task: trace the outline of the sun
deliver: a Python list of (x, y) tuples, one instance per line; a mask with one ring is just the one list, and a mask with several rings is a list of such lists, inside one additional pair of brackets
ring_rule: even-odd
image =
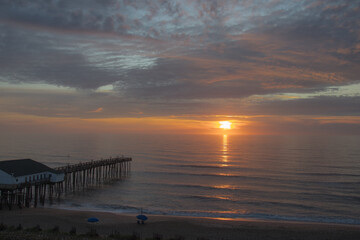
[(231, 129), (231, 122), (227, 121), (220, 121), (219, 124), (220, 124), (219, 128), (226, 129)]

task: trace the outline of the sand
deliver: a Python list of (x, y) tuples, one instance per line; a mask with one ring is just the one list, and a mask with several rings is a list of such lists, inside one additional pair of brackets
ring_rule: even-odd
[[(30, 209), (0, 210), (0, 223), (16, 226), (20, 224), (25, 228), (29, 228), (39, 225), (43, 229), (50, 229), (57, 225), (62, 232), (69, 232), (72, 227), (76, 227), (78, 233), (86, 233), (92, 228), (96, 230), (100, 235), (108, 235), (115, 231), (121, 234), (126, 235), (135, 233), (143, 239), (151, 237), (155, 234), (161, 235), (164, 239), (177, 237), (181, 236), (185, 239), (283, 239), (312, 239), (316, 240), (329, 239), (356, 240), (360, 239), (360, 225), (354, 225), (330, 224), (269, 221), (229, 220), (202, 218), (163, 216), (150, 215), (148, 221), (143, 225), (138, 225), (134, 215), (129, 215), (104, 212), (79, 211), (45, 208)], [(97, 217), (100, 221), (96, 223), (87, 223), (88, 217)]]

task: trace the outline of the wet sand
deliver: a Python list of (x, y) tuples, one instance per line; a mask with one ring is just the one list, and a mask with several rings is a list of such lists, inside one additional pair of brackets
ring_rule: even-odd
[[(44, 208), (31, 209), (18, 209), (10, 211), (4, 209), (0, 211), (0, 223), (16, 226), (20, 224), (25, 228), (29, 228), (39, 225), (43, 229), (50, 229), (57, 225), (62, 232), (69, 232), (72, 227), (76, 227), (77, 233), (79, 234), (88, 232), (91, 228), (95, 229), (101, 235), (107, 235), (116, 231), (122, 235), (129, 235), (134, 233), (143, 239), (151, 237), (155, 234), (161, 235), (164, 239), (178, 237), (180, 236), (186, 239), (284, 239), (312, 239), (316, 240), (329, 239), (360, 239), (360, 225), (354, 225), (309, 223), (270, 221), (228, 220), (188, 217), (161, 216), (151, 215), (144, 225), (138, 225), (134, 215), (128, 215), (105, 212), (79, 211)], [(96, 223), (87, 223), (88, 217), (97, 217), (100, 221)]]

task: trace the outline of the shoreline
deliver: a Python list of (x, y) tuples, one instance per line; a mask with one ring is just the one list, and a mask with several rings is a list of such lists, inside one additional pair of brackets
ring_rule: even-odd
[[(135, 218), (136, 214), (124, 214), (95, 211), (69, 210), (50, 208), (28, 208), (9, 211), (5, 209), (0, 210), (0, 222), (9, 226), (17, 226), (20, 224), (25, 228), (30, 228), (38, 225), (43, 229), (51, 229), (58, 225), (61, 232), (69, 232), (74, 226), (79, 234), (88, 232), (90, 229), (94, 229), (101, 235), (106, 236), (112, 233), (117, 232), (123, 235), (131, 235), (135, 233), (142, 239), (151, 237), (155, 234), (161, 235), (165, 239), (172, 238), (181, 236), (186, 239), (237, 239), (241, 238), (248, 239), (360, 239), (360, 225), (338, 224), (319, 223), (284, 221), (276, 221), (240, 219), (220, 219), (197, 217), (171, 216), (155, 215), (147, 215), (149, 218), (144, 225), (138, 225)], [(100, 221), (97, 223), (87, 223), (88, 217), (97, 217)]]
[[(299, 223), (318, 224), (341, 225), (347, 225), (360, 226), (360, 220), (356, 219), (346, 218), (334, 218), (318, 217), (313, 219), (306, 217), (294, 217), (271, 215), (266, 215), (275, 217), (257, 217), (254, 215), (246, 215), (238, 217), (218, 217), (211, 214), (206, 214), (204, 215), (180, 213), (181, 214), (173, 213), (175, 214), (169, 213), (146, 212), (143, 214), (155, 216), (174, 217), (195, 218), (211, 219), (229, 221), (236, 221), (263, 222), (280, 222)], [(138, 212), (132, 211), (119, 211), (115, 209), (106, 209), (89, 207), (75, 207), (63, 205), (55, 205), (47, 204), (44, 206), (40, 206), (39, 208), (57, 209), (73, 211), (97, 212), (112, 213), (123, 215), (129, 215), (133, 216), (138, 214)]]

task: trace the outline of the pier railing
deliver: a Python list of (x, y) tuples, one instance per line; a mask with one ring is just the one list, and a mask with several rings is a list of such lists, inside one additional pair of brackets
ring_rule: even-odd
[(1, 188), (0, 205), (0, 210), (4, 202), (11, 210), (12, 205), (17, 205), (21, 208), (22, 206), (29, 207), (32, 205), (36, 207), (39, 200), (42, 205), (44, 205), (46, 197), (48, 197), (50, 202), (52, 201), (54, 197), (60, 198), (62, 194), (84, 190), (90, 186), (99, 185), (110, 182), (119, 180), (127, 176), (131, 169), (131, 165), (132, 157), (118, 157), (80, 163), (54, 168), (58, 173), (64, 175), (64, 181), (52, 182), (48, 179), (41, 179), (41, 181), (34, 181), (16, 185), (14, 188), (10, 189)]

